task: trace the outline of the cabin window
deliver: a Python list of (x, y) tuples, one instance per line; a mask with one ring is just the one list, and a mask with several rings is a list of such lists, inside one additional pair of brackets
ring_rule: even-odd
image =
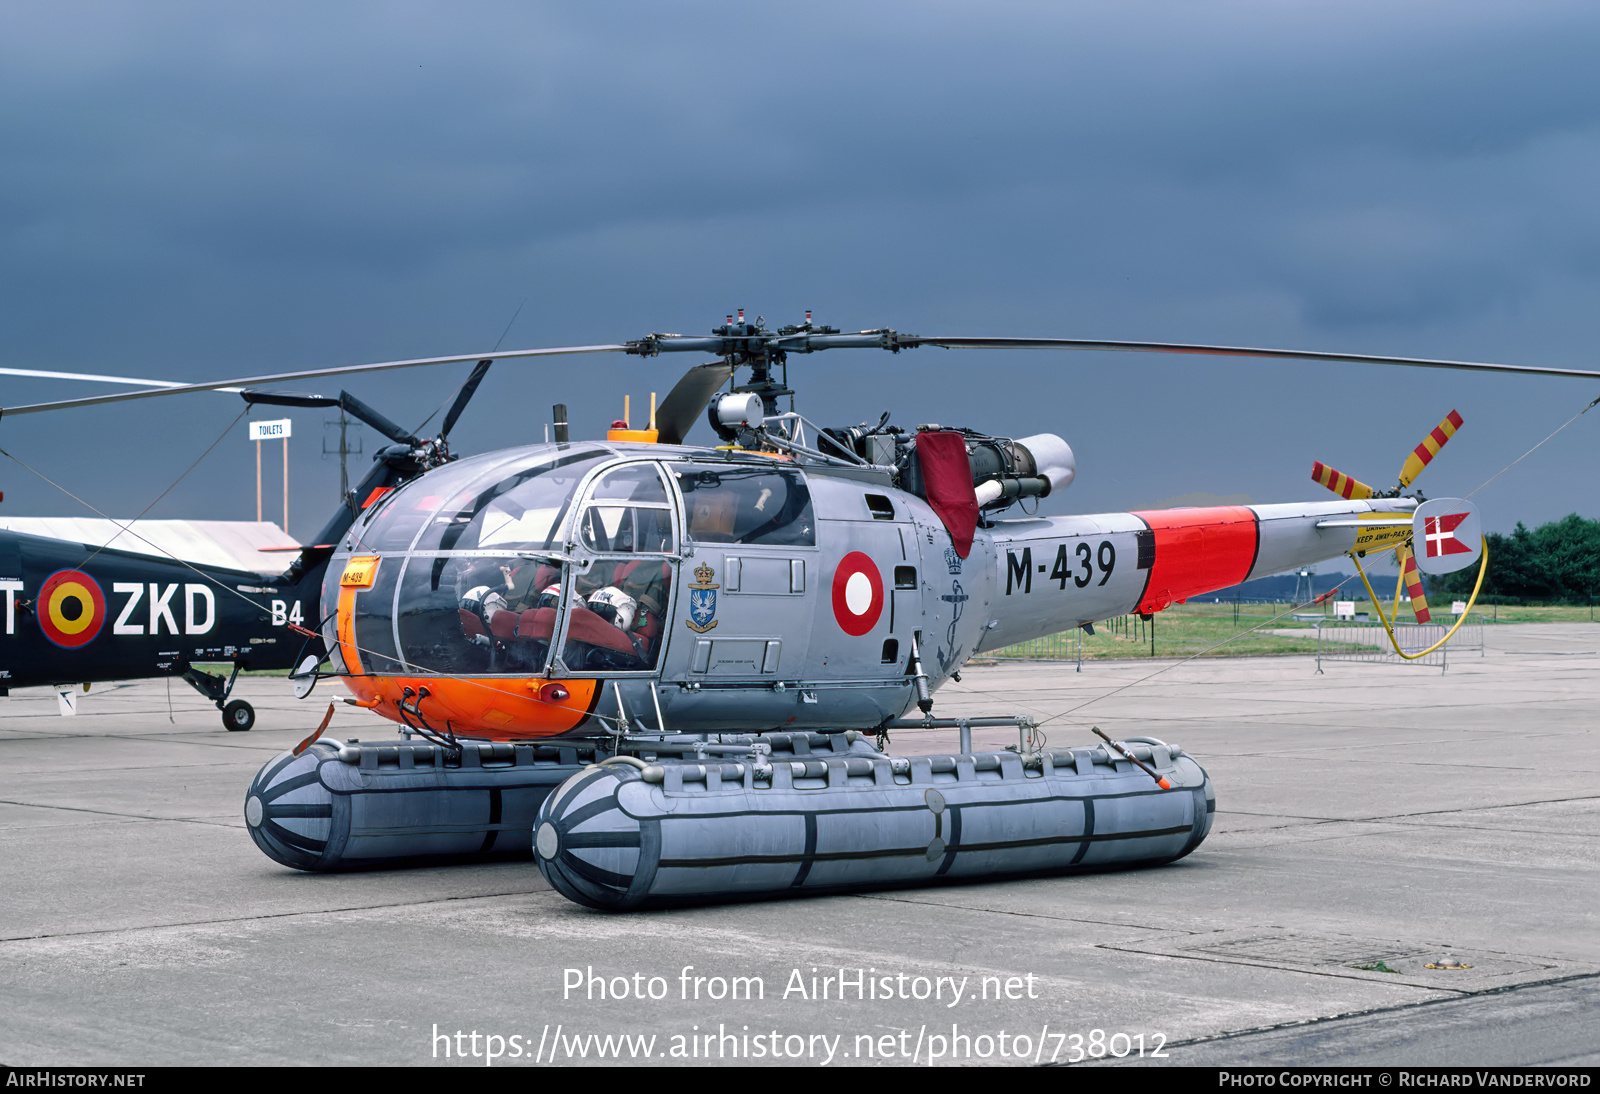
[[(493, 477), (508, 464), (526, 463), (526, 457), (499, 455), (476, 457), (447, 464), (380, 496), (359, 512), (358, 518), (347, 537), (345, 549), (357, 552), (377, 550), (407, 550), (430, 523), (442, 502), (459, 494), (470, 485)], [(362, 506), (371, 496), (356, 498), (355, 505)]]
[(640, 463), (622, 466), (606, 473), (597, 480), (592, 489), (580, 523), (579, 539), (588, 550), (598, 553), (672, 553), (674, 546), (671, 509), (665, 487), (654, 464)]
[(414, 548), (421, 551), (531, 551), (561, 549), (579, 481), (609, 454), (592, 452), (573, 453), (498, 477), (486, 484), (480, 479), (446, 500)]
[(406, 559), (396, 618), (401, 650), (408, 672), (451, 674), (531, 674), (544, 670), (564, 585), (562, 560), (552, 557), (461, 555)]
[(607, 472), (596, 481), (590, 492), (589, 501), (614, 501), (638, 504), (668, 506), (670, 501), (655, 465), (651, 463), (635, 463), (621, 466)]
[(815, 517), (808, 488), (799, 472), (758, 467), (725, 466), (721, 467), (685, 466), (674, 469), (684, 498), (690, 536), (699, 543), (805, 546), (815, 546)]
[(644, 671), (655, 668), (665, 633), (665, 612), (669, 602), (673, 570), (669, 556), (675, 549), (672, 508), (661, 471), (655, 463), (640, 462), (621, 465), (605, 472), (593, 483), (579, 522), (578, 538), (585, 550), (601, 557), (586, 560), (571, 571), (572, 596), (567, 616), (566, 640), (561, 660), (568, 671), (583, 673)]
[(672, 564), (664, 557), (646, 557), (635, 559), (599, 559), (585, 569), (573, 569), (570, 582), (573, 592), (568, 613), (566, 639), (561, 658), (566, 670), (578, 673), (646, 671), (657, 665), (666, 630), (665, 612), (669, 604), (673, 572)]
[(586, 508), (581, 527), (581, 539), (584, 547), (598, 553), (671, 552), (673, 540), (669, 510), (632, 507), (592, 505)]

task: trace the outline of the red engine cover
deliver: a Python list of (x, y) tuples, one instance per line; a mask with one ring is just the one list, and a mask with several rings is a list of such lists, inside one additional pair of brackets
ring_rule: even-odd
[(927, 500), (950, 533), (957, 554), (965, 559), (970, 552), (979, 512), (965, 440), (962, 434), (952, 431), (927, 431), (917, 435), (916, 444)]

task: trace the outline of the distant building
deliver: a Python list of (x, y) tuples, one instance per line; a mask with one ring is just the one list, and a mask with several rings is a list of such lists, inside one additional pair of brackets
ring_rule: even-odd
[(300, 544), (272, 522), (254, 522), (187, 520), (124, 520), (65, 517), (0, 517), (0, 530), (83, 543), (87, 549), (107, 547), (159, 557), (170, 557), (197, 564), (228, 568), (270, 575), (281, 574), (294, 560)]

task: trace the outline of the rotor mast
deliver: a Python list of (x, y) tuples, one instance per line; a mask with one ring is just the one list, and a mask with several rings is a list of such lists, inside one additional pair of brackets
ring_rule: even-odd
[[(889, 329), (844, 333), (837, 328), (814, 323), (809, 310), (803, 323), (768, 330), (761, 315), (749, 322), (742, 308), (712, 329), (710, 338), (657, 332), (624, 344), (624, 353), (650, 358), (666, 352), (699, 352), (721, 357), (730, 369), (749, 367), (751, 372), (748, 382), (733, 387), (734, 393), (754, 393), (760, 397), (767, 416), (779, 414), (777, 399), (795, 394), (787, 385), (786, 362), (789, 353), (809, 354), (829, 349), (874, 348), (897, 352), (906, 345), (904, 337)], [(913, 335), (910, 345), (921, 344)]]

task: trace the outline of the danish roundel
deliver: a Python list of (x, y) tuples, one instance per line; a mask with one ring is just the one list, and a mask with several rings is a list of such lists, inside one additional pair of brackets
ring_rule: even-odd
[(864, 636), (876, 625), (884, 607), (884, 589), (882, 577), (872, 559), (862, 552), (851, 552), (843, 558), (835, 572), (832, 588), (832, 600), (835, 617), (841, 629), (851, 636)]
[(43, 583), (37, 600), (38, 608), (37, 617), (41, 629), (50, 641), (64, 649), (84, 646), (95, 638), (103, 627), (106, 615), (106, 605), (103, 592), (94, 578), (79, 570), (65, 569), (54, 573)]

